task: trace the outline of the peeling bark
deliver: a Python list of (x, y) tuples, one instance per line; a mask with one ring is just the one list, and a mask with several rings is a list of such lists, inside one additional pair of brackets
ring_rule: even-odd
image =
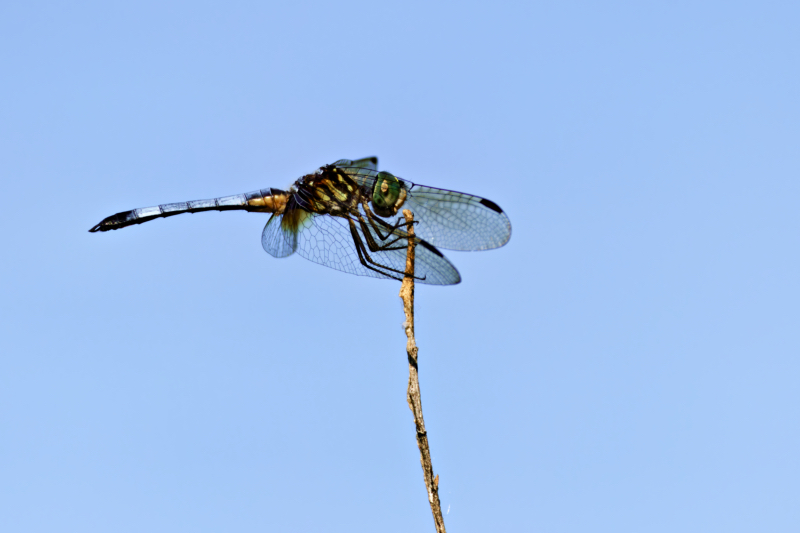
[(405, 274), (399, 295), (403, 301), (405, 316), (404, 328), (407, 336), (407, 352), (409, 367), (409, 380), (407, 394), (407, 400), (414, 417), (417, 441), (421, 456), (421, 461), (427, 493), (433, 516), (437, 533), (445, 533), (445, 529), (438, 492), (439, 476), (434, 476), (427, 435), (424, 423), (418, 375), (418, 349), (416, 345), (414, 334), (414, 272), (415, 244), (413, 223), (413, 214), (408, 209), (403, 211), (409, 234)]

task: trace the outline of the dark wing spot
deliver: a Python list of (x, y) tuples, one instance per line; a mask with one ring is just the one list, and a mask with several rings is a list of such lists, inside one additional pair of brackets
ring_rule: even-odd
[(502, 209), (496, 204), (493, 202), (489, 200), (485, 199), (481, 199), (479, 203), (498, 213), (503, 213)]
[(420, 245), (439, 256), (439, 257), (443, 257), (443, 254), (436, 248), (430, 244), (423, 240), (419, 239), (418, 245)]

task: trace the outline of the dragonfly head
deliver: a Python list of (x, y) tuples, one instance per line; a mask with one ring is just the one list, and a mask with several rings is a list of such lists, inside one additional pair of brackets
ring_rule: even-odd
[(407, 193), (403, 184), (398, 178), (387, 172), (379, 172), (372, 190), (372, 204), (374, 212), (381, 217), (389, 217), (395, 215), (405, 202)]

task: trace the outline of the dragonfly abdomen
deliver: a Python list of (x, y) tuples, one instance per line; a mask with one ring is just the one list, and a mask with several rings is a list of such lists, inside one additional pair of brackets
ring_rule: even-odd
[(205, 200), (199, 200), (184, 202), (164, 204), (121, 212), (106, 218), (88, 231), (93, 232), (114, 230), (133, 225), (139, 224), (159, 218), (163, 218), (184, 213), (192, 213), (215, 210), (219, 211), (236, 210), (243, 210), (257, 212), (282, 212), (289, 194), (279, 189), (264, 189), (247, 193)]

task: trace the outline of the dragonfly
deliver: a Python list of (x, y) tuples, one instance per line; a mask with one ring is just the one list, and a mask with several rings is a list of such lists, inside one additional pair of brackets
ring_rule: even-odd
[(263, 230), (261, 240), (264, 250), (276, 258), (284, 258), (296, 253), (313, 262), (351, 274), (386, 279), (402, 280), (405, 272), (406, 251), (409, 243), (409, 225), (402, 216), (402, 210), (409, 209), (414, 214), (415, 276), (418, 282), (435, 285), (453, 285), (462, 281), (459, 272), (438, 248), (454, 250), (486, 250), (503, 246), (510, 239), (511, 225), (506, 214), (496, 203), (478, 196), (416, 184), (378, 169), (377, 156), (354, 160), (340, 159), (298, 179), (286, 190), (272, 188), (218, 198), (165, 204), (125, 211), (109, 216), (91, 228), (90, 232), (105, 232), (184, 213), (238, 210), (271, 214)]

